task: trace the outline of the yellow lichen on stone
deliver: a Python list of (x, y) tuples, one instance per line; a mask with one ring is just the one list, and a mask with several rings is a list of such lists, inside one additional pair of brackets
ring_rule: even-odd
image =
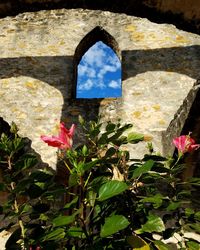
[(161, 108), (159, 104), (156, 104), (151, 107), (156, 111), (160, 111)]
[(132, 95), (137, 96), (142, 95), (142, 93), (140, 92), (133, 92)]
[(147, 111), (148, 109), (145, 105), (143, 108), (144, 111)]
[(132, 40), (140, 41), (144, 39), (145, 37), (143, 33), (141, 32), (136, 32), (132, 33)]
[(22, 49), (26, 47), (26, 44), (23, 42), (21, 42), (17, 45), (19, 48), (23, 48)]
[(142, 113), (140, 111), (137, 111), (133, 112), (134, 119), (135, 118), (139, 119), (140, 118)]
[(58, 134), (59, 130), (59, 122), (56, 122), (56, 123), (52, 129), (51, 130), (51, 134), (55, 135)]
[(127, 25), (125, 29), (125, 31), (129, 32), (130, 34), (131, 32), (131, 39), (135, 41), (135, 40), (138, 41), (143, 40), (145, 36), (144, 37), (144, 33), (140, 32), (137, 31), (137, 27), (135, 25), (129, 24), (131, 25)]
[(19, 111), (20, 110), (16, 107), (12, 107), (14, 108), (11, 108), (11, 112), (13, 112), (14, 113)]
[(184, 37), (183, 36), (177, 35), (176, 38), (176, 42), (181, 43), (188, 43), (189, 41), (190, 40)]
[(127, 25), (125, 29), (125, 31), (131, 32), (135, 32), (136, 30), (136, 26), (132, 24), (128, 25)]
[(35, 108), (34, 111), (39, 113), (44, 111), (46, 109), (43, 107), (39, 106)]
[(153, 140), (153, 136), (148, 134), (144, 135), (144, 141), (148, 142), (146, 141), (152, 141)]
[(49, 45), (48, 48), (48, 50), (52, 51), (50, 52), (58, 53), (60, 51), (53, 45)]
[(166, 121), (162, 119), (161, 119), (158, 121), (160, 125), (165, 125), (166, 123)]
[(26, 119), (27, 118), (27, 114), (23, 113), (19, 114), (17, 118), (22, 119)]
[(25, 86), (28, 88), (32, 89), (36, 89), (37, 87), (35, 83), (27, 81), (26, 83), (25, 81)]
[(59, 43), (59, 45), (64, 45), (65, 43), (64, 39), (63, 41), (62, 39)]

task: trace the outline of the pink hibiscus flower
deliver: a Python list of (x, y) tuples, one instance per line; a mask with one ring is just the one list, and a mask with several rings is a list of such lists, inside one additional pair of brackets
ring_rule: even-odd
[(174, 139), (173, 138), (173, 143), (178, 150), (179, 154), (183, 154), (187, 152), (192, 152), (190, 151), (197, 150), (200, 146), (200, 144), (196, 144), (195, 140), (190, 137), (190, 135), (183, 135), (178, 137)]
[(60, 123), (59, 133), (58, 136), (49, 136), (41, 135), (41, 139), (50, 146), (59, 148), (60, 149), (70, 149), (72, 146), (73, 142), (72, 138), (74, 134), (75, 129), (75, 125), (73, 123), (69, 130), (66, 128), (65, 127), (64, 123)]

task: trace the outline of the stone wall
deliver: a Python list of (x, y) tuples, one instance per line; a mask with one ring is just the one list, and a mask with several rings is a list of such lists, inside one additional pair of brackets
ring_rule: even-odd
[[(15, 17), (7, 17), (0, 19), (0, 99), (0, 116), (9, 123), (13, 121), (19, 126), (21, 135), (29, 138), (32, 142), (32, 147), (42, 156), (42, 160), (54, 168), (56, 167), (56, 149), (49, 147), (40, 140), (40, 134), (56, 134), (59, 122), (63, 120), (69, 127), (73, 122), (77, 123), (78, 114), (82, 114), (88, 120), (100, 113), (105, 120), (114, 120), (121, 118), (123, 122), (130, 122), (134, 124), (134, 130), (144, 133), (146, 137), (152, 139), (156, 150), (166, 154), (174, 152), (171, 143), (172, 137), (179, 135), (195, 98), (198, 87), (195, 83), (200, 74), (200, 39), (198, 35), (179, 30), (172, 25), (153, 23), (146, 19), (116, 13), (78, 9), (71, 10), (61, 9), (20, 14)], [(123, 97), (116, 99), (103, 99), (81, 100), (75, 99), (73, 95), (76, 85), (74, 72), (76, 72), (77, 60), (90, 44), (85, 41), (88, 34), (93, 43), (100, 38), (117, 51), (121, 58), (122, 66), (122, 79)], [(140, 144), (136, 151), (134, 147), (131, 148), (133, 156), (141, 156), (146, 150), (146, 142)], [(76, 138), (76, 144), (79, 140), (79, 135), (77, 131)], [(108, 40), (105, 34), (109, 34)]]
[(134, 16), (145, 17), (155, 22), (162, 23), (172, 23), (183, 30), (187, 30), (195, 32), (200, 32), (200, 2), (197, 0), (131, 0), (127, 0), (123, 1), (119, 0), (94, 0), (96, 1), (90, 0), (0, 0), (0, 16), (15, 15), (19, 13), (25, 12), (42, 10), (47, 9), (53, 9), (64, 8), (69, 9), (74, 8), (93, 9), (106, 10), (121, 13), (125, 13)]

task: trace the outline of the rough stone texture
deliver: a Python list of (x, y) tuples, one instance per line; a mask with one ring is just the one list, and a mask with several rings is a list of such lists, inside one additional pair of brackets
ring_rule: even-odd
[[(9, 122), (14, 121), (19, 126), (21, 135), (29, 137), (32, 141), (32, 146), (42, 157), (43, 161), (55, 168), (56, 162), (56, 149), (47, 147), (40, 139), (40, 134), (55, 134), (60, 120), (64, 120), (69, 125), (77, 120), (78, 115), (82, 114), (88, 119), (99, 112), (106, 119), (116, 120), (119, 116), (124, 122), (132, 122), (135, 126), (135, 130), (146, 134), (148, 138), (152, 138), (157, 150), (166, 153), (172, 153), (171, 140), (174, 135), (179, 135), (196, 94), (197, 87), (193, 87), (200, 74), (200, 36), (178, 30), (172, 25), (165, 24), (159, 25), (145, 19), (99, 11), (80, 10), (64, 10), (64, 9), (21, 14), (15, 17), (8, 17), (0, 20), (0, 32), (1, 36), (0, 47), (0, 94), (1, 98), (0, 107), (0, 116)], [(74, 79), (73, 58), (81, 40), (90, 32), (97, 26), (101, 27), (113, 37), (113, 42), (117, 43), (122, 59), (123, 97), (118, 99), (81, 101), (73, 99), (72, 95), (75, 84)], [(141, 143), (140, 150), (133, 155), (141, 156), (146, 150), (146, 143)]]
[(6, 242), (10, 235), (8, 232), (4, 231), (0, 233), (0, 246), (1, 250), (4, 250), (6, 248), (4, 247)]
[[(32, 140), (32, 147), (42, 156), (42, 160), (54, 168), (56, 167), (56, 149), (49, 147), (40, 141), (40, 134), (56, 134), (58, 125), (61, 119), (69, 125), (77, 120), (78, 115), (82, 114), (88, 120), (98, 113), (102, 115), (104, 120), (114, 120), (121, 118), (123, 122), (130, 122), (134, 124), (134, 130), (144, 133), (147, 139), (151, 139), (157, 150), (166, 154), (171, 153), (173, 149), (171, 142), (172, 137), (180, 134), (192, 104), (195, 98), (198, 87), (195, 81), (199, 79), (200, 57), (200, 36), (176, 29), (173, 25), (153, 23), (145, 19), (99, 11), (79, 10), (55, 10), (21, 14), (15, 17), (7, 17), (0, 20), (0, 116), (10, 123), (13, 121), (19, 126), (21, 135), (27, 137)], [(123, 94), (122, 98), (117, 99), (77, 100), (72, 97), (75, 87), (74, 77), (75, 67), (78, 62), (73, 58), (80, 58), (81, 54), (87, 47), (81, 47), (80, 42), (89, 33), (94, 42), (97, 40), (96, 32), (90, 32), (97, 27), (101, 27), (110, 34), (112, 39), (106, 41), (111, 47), (116, 44), (115, 48), (122, 61), (122, 80)], [(140, 143), (139, 147), (131, 148), (133, 156), (141, 156), (146, 150), (146, 143)], [(104, 33), (99, 30), (101, 36), (104, 40)], [(3, 237), (0, 241), (4, 241), (7, 237)], [(77, 134), (76, 144), (79, 140)]]
[(129, 15), (143, 17), (147, 18), (155, 22), (162, 23), (173, 23), (178, 27), (185, 30), (200, 33), (200, 2), (197, 0), (130, 0), (123, 0), (125, 1), (117, 0), (74, 0), (0, 0), (0, 16), (4, 17), (8, 15), (17, 15), (18, 13), (43, 10), (46, 9), (57, 9), (64, 8), (69, 9), (76, 8), (105, 10), (115, 12), (121, 13), (125, 13)]

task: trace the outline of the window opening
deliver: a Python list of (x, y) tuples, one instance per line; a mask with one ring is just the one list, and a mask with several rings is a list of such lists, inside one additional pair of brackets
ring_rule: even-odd
[(76, 94), (76, 98), (101, 98), (116, 97), (120, 97), (122, 92), (121, 81), (121, 64), (120, 60), (116, 54), (111, 48), (101, 41), (98, 41), (85, 52), (80, 61), (77, 68), (77, 81)]

